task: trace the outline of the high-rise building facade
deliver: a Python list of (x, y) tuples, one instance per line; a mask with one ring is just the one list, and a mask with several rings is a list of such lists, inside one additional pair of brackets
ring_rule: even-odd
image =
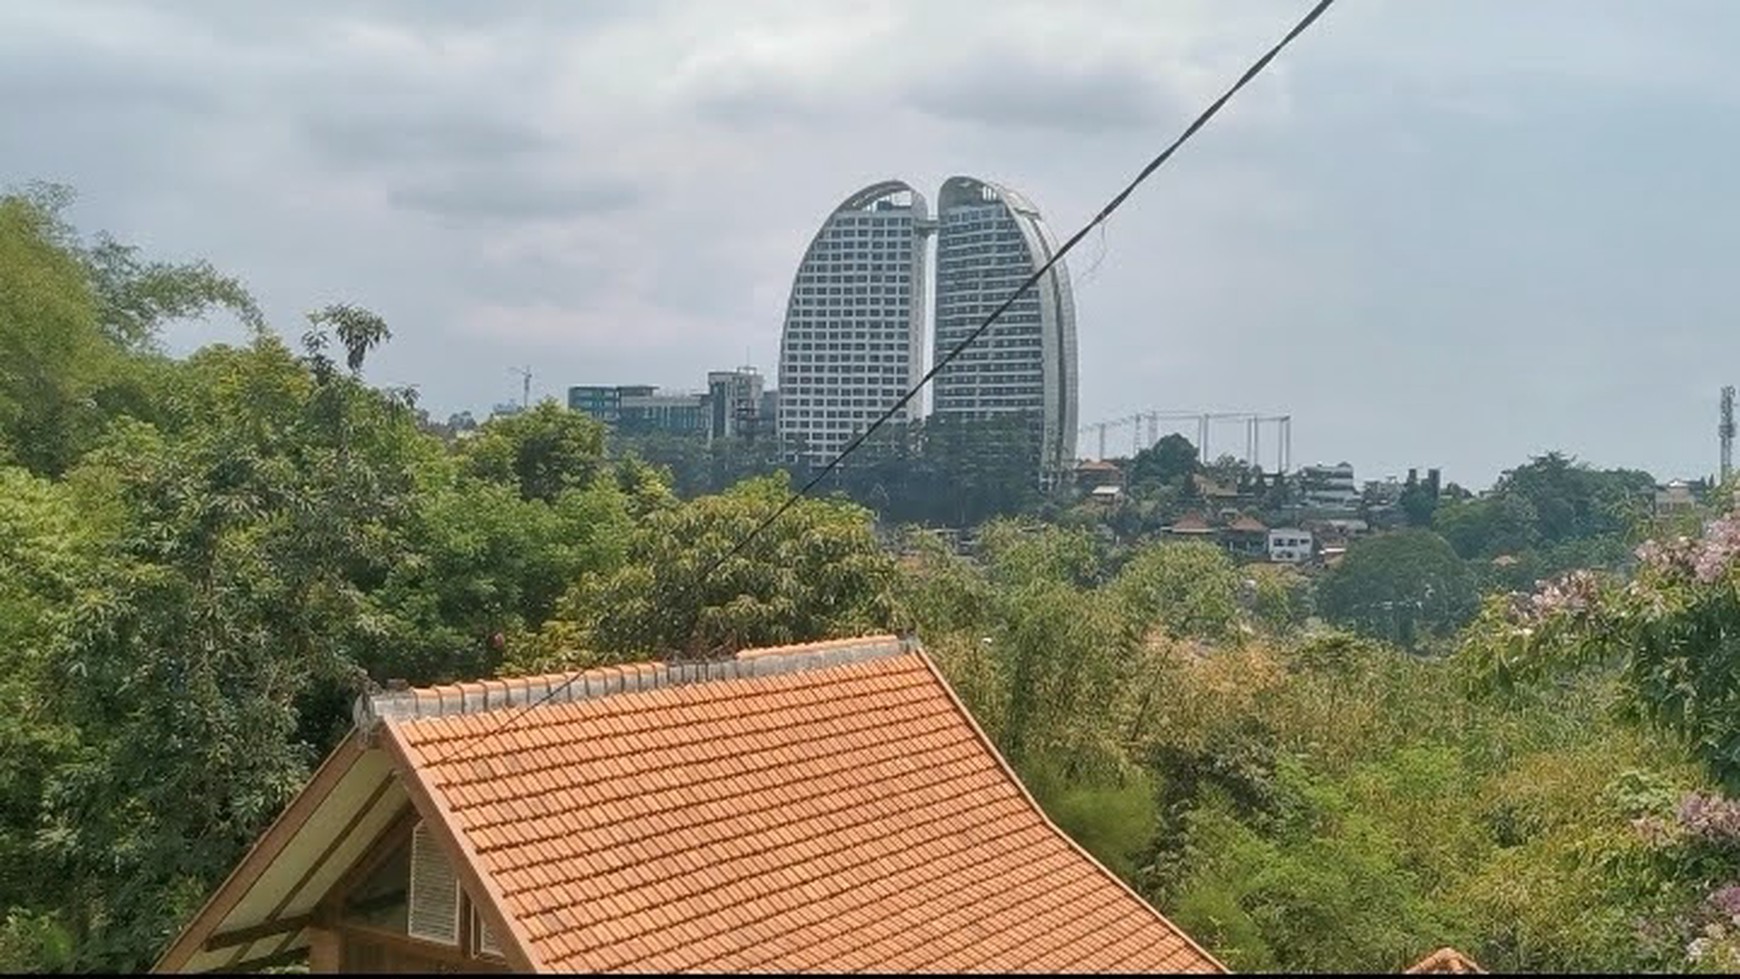
[[(1074, 303), (1067, 270), (1061, 260), (956, 359), (937, 373), (933, 393), (933, 418), (986, 423), (1015, 416), (1024, 418), (1037, 452), (1041, 481), (1050, 484), (1074, 465), (1078, 399)], [(1010, 189), (969, 177), (953, 177), (945, 182), (938, 197), (936, 311), (934, 325), (935, 362), (939, 362), (1055, 253), (1057, 246), (1034, 204)]]
[[(857, 192), (835, 209), (809, 244), (793, 283), (785, 318), (778, 369), (777, 433), (786, 456), (815, 465), (825, 464), (892, 405), (923, 375), (926, 239), (933, 227), (925, 198), (904, 182), (884, 181)], [(915, 397), (892, 422), (903, 423), (918, 419), (919, 403)]]

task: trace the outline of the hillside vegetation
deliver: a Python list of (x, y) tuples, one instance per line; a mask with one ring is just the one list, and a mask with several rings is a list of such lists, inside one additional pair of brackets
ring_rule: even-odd
[[(392, 330), (370, 311), (339, 303), (310, 314), (290, 341), (268, 327), (242, 285), (208, 265), (158, 263), (115, 241), (82, 237), (62, 221), (66, 195), (48, 188), (0, 198), (0, 968), (30, 972), (145, 969), (348, 728), (352, 698), (391, 677), (418, 684), (894, 630), (915, 632), (1048, 811), (1068, 831), (1234, 969), (1393, 971), (1448, 943), (1501, 970), (1676, 970), (1738, 966), (1729, 937), (1740, 922), (1740, 809), (1724, 797), (1740, 756), (1732, 645), (1740, 629), (1728, 524), (1705, 540), (1650, 553), (1635, 577), (1578, 577), (1523, 606), (1474, 600), (1480, 583), (1430, 569), (1505, 549), (1506, 513), (1462, 503), (1420, 551), (1354, 553), (1317, 598), (1294, 572), (1237, 566), (1211, 545), (1107, 539), (1081, 527), (993, 519), (970, 560), (916, 536), (898, 559), (873, 533), (872, 512), (840, 496), (804, 501), (729, 561), (731, 547), (779, 506), (790, 486), (784, 474), (748, 475), (721, 492), (676, 494), (671, 473), (616, 445), (596, 423), (548, 403), (453, 442), (432, 433), (411, 391), (370, 388), (362, 371)], [(1424, 573), (1457, 588), (1400, 650), (1383, 642), (1393, 621), (1361, 618), (1372, 589), (1412, 589)], [(250, 339), (173, 359), (156, 342), (165, 322), (210, 313), (240, 320)], [(1551, 518), (1613, 536), (1621, 530), (1574, 507)], [(1320, 603), (1351, 631), (1324, 627), (1311, 614)]]

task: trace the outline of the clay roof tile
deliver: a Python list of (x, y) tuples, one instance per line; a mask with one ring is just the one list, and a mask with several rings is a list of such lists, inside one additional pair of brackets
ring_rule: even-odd
[[(505, 728), (477, 711), (500, 709), (497, 693), (518, 684), (466, 684), (463, 716), (428, 717), (428, 690), (412, 697), (417, 713), (390, 727), (463, 840), (493, 867), (506, 917), (519, 922), (534, 959), (553, 970), (689, 968), (765, 971), (925, 968), (980, 972), (1042, 966), (1057, 971), (1224, 971), (1222, 967), (1054, 827), (1026, 794), (923, 653), (890, 636), (749, 651), (709, 668), (718, 675), (677, 688), (663, 687), (678, 670), (640, 664), (523, 681), (532, 700), (571, 680), (569, 697), (526, 710), (526, 695), (514, 694), (523, 719)], [(379, 702), (380, 712), (409, 710), (403, 700)]]

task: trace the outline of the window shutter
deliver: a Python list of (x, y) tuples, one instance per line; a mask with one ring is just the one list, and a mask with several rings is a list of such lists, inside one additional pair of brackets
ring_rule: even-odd
[(473, 949), (478, 953), (501, 958), (502, 954), (493, 934), (484, 918), (474, 909), (471, 917), (475, 926), (473, 934)]
[(420, 823), (413, 829), (409, 893), (408, 934), (416, 938), (457, 946), (459, 934), (459, 886), (455, 872), (437, 842), (424, 824)]

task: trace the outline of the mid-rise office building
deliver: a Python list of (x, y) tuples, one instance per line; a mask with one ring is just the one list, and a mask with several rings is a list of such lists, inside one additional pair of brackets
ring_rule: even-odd
[[(809, 244), (793, 282), (783, 328), (778, 373), (777, 433), (787, 457), (817, 465), (827, 463), (903, 396), (922, 374), (926, 237), (932, 229), (926, 198), (902, 181), (884, 181), (853, 194), (834, 209)], [(912, 400), (892, 422), (903, 423), (918, 420), (918, 399)]]
[(619, 422), (623, 398), (652, 397), (659, 389), (653, 385), (584, 385), (569, 387), (568, 392), (568, 406), (570, 410), (580, 411), (608, 425), (613, 425)]
[(711, 438), (751, 438), (761, 433), (762, 426), (763, 376), (752, 367), (743, 367), (733, 370), (708, 372), (708, 385), (709, 434)]
[(569, 409), (585, 413), (618, 431), (631, 434), (664, 433), (705, 436), (710, 428), (709, 398), (703, 394), (674, 392), (662, 393), (655, 385), (582, 385), (568, 388)]
[[(933, 417), (979, 422), (1020, 415), (1028, 424), (1043, 483), (1049, 484), (1070, 471), (1075, 459), (1078, 399), (1075, 312), (1067, 269), (1061, 260), (934, 378)], [(1032, 202), (1009, 189), (967, 176), (946, 180), (938, 197), (937, 273), (934, 356), (938, 364), (1055, 254), (1057, 245)]]
[(616, 425), (618, 431), (631, 434), (663, 433), (700, 436), (704, 437), (708, 432), (709, 416), (707, 395), (690, 392), (656, 393), (626, 396), (622, 400)]

